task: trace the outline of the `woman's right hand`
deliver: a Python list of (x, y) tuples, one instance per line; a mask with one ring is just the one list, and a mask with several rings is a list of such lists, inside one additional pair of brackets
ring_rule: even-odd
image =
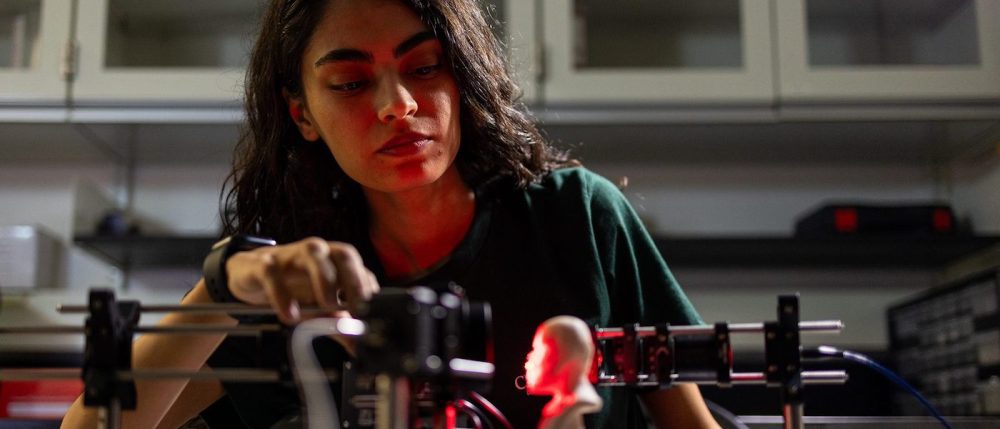
[(300, 310), (302, 306), (317, 305), (335, 312), (353, 309), (358, 303), (369, 300), (380, 289), (375, 277), (364, 265), (359, 253), (352, 245), (340, 242), (331, 242), (315, 237), (284, 245), (263, 247), (234, 254), (225, 262), (229, 289), (236, 298), (246, 303), (260, 305), (270, 304), (284, 324), (296, 323), (301, 317)]

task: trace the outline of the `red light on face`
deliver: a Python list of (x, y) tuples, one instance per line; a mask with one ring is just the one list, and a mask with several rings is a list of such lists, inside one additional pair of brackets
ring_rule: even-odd
[(537, 334), (533, 342), (533, 346), (527, 357), (524, 367), (526, 385), (530, 393), (534, 390), (545, 384), (543, 379), (545, 372), (550, 370), (547, 366), (547, 361), (550, 354), (550, 344), (540, 335)]
[(559, 363), (560, 351), (558, 345), (554, 340), (540, 333), (534, 338), (532, 351), (528, 354), (525, 366), (525, 383), (528, 394), (550, 394), (565, 383), (566, 373), (560, 372)]

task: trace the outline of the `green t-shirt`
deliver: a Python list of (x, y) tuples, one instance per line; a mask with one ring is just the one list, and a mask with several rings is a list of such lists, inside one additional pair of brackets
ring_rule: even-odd
[[(684, 325), (702, 323), (699, 317), (681, 290), (634, 211), (619, 190), (607, 180), (583, 168), (569, 168), (556, 171), (525, 189), (501, 189), (497, 186), (477, 190), (477, 207), (474, 220), (466, 236), (446, 262), (426, 276), (401, 282), (386, 278), (369, 242), (355, 243), (369, 267), (378, 277), (382, 286), (401, 286), (455, 282), (464, 288), (470, 300), (489, 302), (492, 308), (496, 371), (491, 392), (486, 396), (508, 417), (515, 428), (534, 428), (548, 397), (532, 397), (515, 388), (515, 378), (523, 374), (523, 367), (536, 327), (551, 316), (573, 314), (593, 326), (609, 327), (632, 323), (647, 325), (663, 322)], [(602, 412), (586, 417), (587, 426), (593, 428), (644, 427), (635, 395), (627, 388), (598, 388), (605, 402)], [(239, 398), (233, 398), (238, 408), (245, 408)]]

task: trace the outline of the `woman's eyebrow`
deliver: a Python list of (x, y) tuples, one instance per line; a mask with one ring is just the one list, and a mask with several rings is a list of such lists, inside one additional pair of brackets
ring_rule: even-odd
[[(321, 57), (314, 63), (314, 67), (319, 67), (331, 62), (346, 61), (374, 62), (374, 57), (370, 52), (352, 48), (343, 48), (331, 50)], [(399, 58), (414, 48), (427, 41), (437, 39), (431, 31), (423, 31), (408, 38), (402, 42), (392, 51), (395, 58)]]
[(331, 62), (354, 61), (366, 62), (370, 63), (373, 62), (373, 57), (371, 53), (353, 48), (343, 48), (341, 49), (335, 49), (328, 52), (320, 58), (314, 63), (314, 67), (319, 67)]
[(394, 50), (394, 57), (399, 58), (412, 49), (426, 41), (436, 39), (435, 35), (430, 31), (423, 31), (412, 36), (400, 43)]

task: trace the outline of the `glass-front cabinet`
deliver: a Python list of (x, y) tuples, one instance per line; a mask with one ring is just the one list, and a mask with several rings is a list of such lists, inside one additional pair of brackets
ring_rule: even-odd
[(867, 102), (895, 101), (983, 100), (1000, 96), (1000, 0), (776, 0), (780, 92), (782, 99), (789, 101), (814, 102), (849, 100)]
[(243, 73), (247, 64), (261, 5), (258, 0), (215, 0), (192, 3), (184, 0), (135, 1), (131, 0), (86, 0), (78, 12), (77, 33), (80, 49), (79, 72), (73, 87), (74, 101), (83, 105), (94, 103), (162, 103), (166, 104), (211, 103), (238, 103), (242, 96)]
[(771, 44), (770, 8), (768, 2), (759, 0), (630, 0), (626, 2), (601, 0), (544, 0), (543, 4), (545, 57), (543, 96), (546, 103), (723, 103), (770, 103), (774, 97)]
[[(109, 104), (161, 104), (238, 103), (242, 98), (242, 83), (260, 14), (266, 2), (262, 0), (215, 0), (198, 2), (196, 6), (186, 0), (86, 0), (78, 13), (77, 31), (80, 47), (79, 74), (73, 86), (73, 100), (81, 106)], [(514, 66), (519, 67), (518, 77), (526, 87), (526, 97), (533, 97), (534, 77), (519, 70), (533, 60), (534, 37), (533, 2), (529, 0), (480, 0), (497, 25), (493, 29), (504, 41)]]
[(66, 86), (61, 66), (70, 32), (72, 17), (71, 0), (1, 0), (0, 5), (0, 104), (41, 104), (64, 103), (66, 94)]
[[(777, 103), (989, 101), (1000, 97), (1000, 0), (478, 0), (491, 17), (491, 27), (501, 40), (526, 102), (537, 105), (664, 105), (771, 106)], [(0, 105), (72, 103), (73, 107), (112, 105), (238, 105), (242, 97), (242, 80), (264, 0), (210, 0), (193, 5), (187, 0), (0, 0)]]

